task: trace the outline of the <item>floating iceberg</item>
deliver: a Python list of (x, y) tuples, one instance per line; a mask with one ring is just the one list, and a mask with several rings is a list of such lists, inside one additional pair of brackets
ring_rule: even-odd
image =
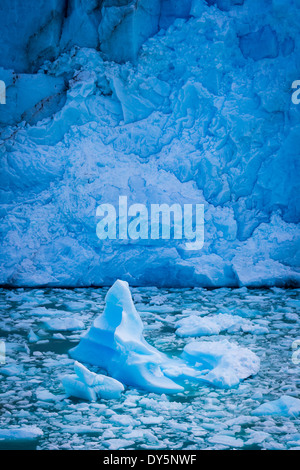
[(150, 391), (161, 393), (175, 393), (184, 389), (165, 375), (163, 369), (168, 369), (169, 358), (147, 343), (143, 336), (143, 325), (140, 317), (133, 303), (127, 282), (118, 280), (109, 291), (106, 297), (106, 307), (103, 314), (95, 320), (91, 328), (81, 340), (78, 346), (70, 351), (71, 357), (81, 362), (85, 362), (105, 368), (108, 373), (123, 383), (143, 388)]
[[(256, 355), (247, 349), (241, 348), (226, 341), (220, 342), (202, 343), (194, 342), (186, 346), (182, 357), (175, 360), (168, 357), (147, 343), (143, 335), (143, 325), (140, 317), (133, 303), (127, 282), (118, 280), (109, 291), (106, 297), (106, 306), (103, 314), (95, 320), (91, 328), (81, 340), (78, 346), (70, 351), (71, 357), (81, 362), (86, 362), (106, 369), (111, 376), (125, 384), (135, 386), (155, 393), (175, 393), (185, 390), (180, 384), (186, 379), (198, 382), (207, 383), (224, 388), (235, 386), (242, 380), (258, 372), (260, 363)], [(82, 393), (86, 394), (85, 380), (80, 381), (76, 380), (70, 387), (76, 386)], [(193, 368), (188, 364), (193, 363)]]
[(258, 416), (277, 416), (296, 417), (300, 415), (300, 399), (295, 398), (287, 395), (283, 395), (282, 397), (277, 400), (271, 401), (272, 402), (265, 403), (260, 406), (255, 410), (254, 409), (253, 415)]
[(64, 387), (67, 395), (90, 401), (92, 402), (97, 400), (97, 398), (110, 399), (114, 399), (119, 398), (125, 387), (121, 383), (114, 379), (106, 376), (97, 374), (90, 371), (80, 363), (75, 362), (74, 368), (76, 375), (69, 376), (65, 376), (62, 381)]
[(206, 382), (214, 386), (222, 388), (230, 388), (238, 385), (243, 380), (253, 375), (257, 374), (260, 368), (260, 360), (255, 354), (246, 348), (242, 348), (225, 340), (217, 342), (202, 342), (194, 341), (185, 346), (183, 354), (183, 358), (194, 364), (196, 368), (203, 371), (202, 379)]

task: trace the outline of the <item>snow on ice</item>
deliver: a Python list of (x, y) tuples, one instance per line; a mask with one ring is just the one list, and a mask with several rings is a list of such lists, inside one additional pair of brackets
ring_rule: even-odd
[(234, 344), (225, 340), (216, 342), (192, 342), (185, 346), (183, 356), (186, 359), (191, 363), (195, 364), (195, 367), (200, 370), (209, 370), (203, 375), (203, 379), (214, 386), (224, 388), (230, 388), (238, 385), (240, 381), (252, 375), (256, 375), (260, 368), (260, 360), (256, 355), (247, 349), (241, 348)]

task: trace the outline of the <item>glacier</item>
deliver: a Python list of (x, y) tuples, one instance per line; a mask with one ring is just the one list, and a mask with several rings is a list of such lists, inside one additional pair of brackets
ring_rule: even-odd
[[(109, 374), (123, 384), (134, 386), (151, 392), (172, 394), (184, 391), (184, 381), (189, 380), (198, 383), (207, 383), (216, 387), (227, 388), (235, 387), (243, 380), (258, 373), (260, 366), (260, 359), (252, 352), (227, 341), (204, 343), (196, 342), (186, 345), (180, 358), (174, 359), (159, 351), (148, 343), (143, 336), (143, 323), (134, 305), (127, 281), (117, 280), (106, 295), (106, 304), (103, 314), (97, 317), (90, 329), (81, 339), (77, 346), (69, 351), (69, 355), (77, 361), (88, 363), (105, 369)], [(75, 363), (75, 371), (80, 379), (66, 378), (64, 382), (64, 386), (68, 394), (95, 400), (97, 393), (85, 386), (90, 384), (86, 379), (92, 374)], [(95, 379), (95, 373), (92, 377), (92, 387), (96, 384)]]
[[(132, 285), (228, 287), (299, 286), (299, 185), (300, 107), (291, 102), (291, 85), (300, 75), (299, 0), (289, 1), (289, 8), (283, 0), (141, 0), (99, 0), (41, 1), (37, 7), (30, 9), (30, 0), (2, 0), (0, 8), (0, 77), (7, 85), (7, 105), (0, 105), (0, 175), (1, 223), (0, 284), (14, 286), (107, 286), (122, 278)], [(129, 203), (205, 204), (205, 242), (202, 251), (188, 252), (179, 240), (100, 241), (96, 235), (96, 207), (103, 203), (117, 204), (119, 196), (127, 196)]]

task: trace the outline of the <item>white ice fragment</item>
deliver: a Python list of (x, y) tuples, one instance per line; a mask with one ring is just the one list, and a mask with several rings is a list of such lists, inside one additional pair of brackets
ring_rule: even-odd
[(300, 415), (300, 399), (292, 397), (287, 395), (283, 395), (282, 397), (277, 400), (272, 401), (265, 403), (261, 405), (255, 410), (251, 413), (256, 416), (279, 416), (292, 417), (296, 417)]
[(242, 331), (246, 333), (263, 334), (268, 332), (268, 328), (261, 328), (249, 320), (240, 317), (240, 316), (225, 313), (209, 316), (211, 317), (200, 317), (195, 315), (191, 315), (185, 318), (179, 320), (176, 324), (177, 327), (176, 334), (182, 337), (197, 336), (210, 336), (219, 334), (226, 331), (232, 333)]
[(129, 447), (134, 446), (135, 442), (136, 441), (124, 439), (111, 439), (104, 441), (105, 448), (106, 447), (108, 447), (108, 449), (113, 450), (118, 450)]
[(55, 318), (47, 320), (45, 320), (43, 325), (46, 330), (51, 331), (75, 331), (84, 329), (84, 323), (80, 320), (79, 320), (75, 318), (67, 317), (65, 318)]
[(19, 365), (12, 363), (14, 364), (7, 364), (6, 366), (2, 367), (0, 367), (0, 374), (5, 376), (8, 377), (12, 377), (21, 375), (25, 372), (24, 371), (23, 365)]
[(28, 339), (29, 343), (37, 343), (35, 342), (39, 341), (39, 337), (34, 333), (32, 329), (31, 329), (28, 335)]
[(37, 401), (38, 400), (48, 402), (54, 402), (60, 399), (56, 396), (47, 390), (43, 389), (38, 389), (36, 392)]
[(121, 426), (127, 427), (128, 426), (133, 426), (138, 423), (137, 422), (137, 421), (132, 418), (131, 416), (124, 414), (121, 415), (115, 414), (110, 419), (111, 422), (116, 425)]
[(108, 399), (115, 399), (119, 398), (125, 387), (121, 383), (114, 379), (109, 377), (91, 372), (86, 367), (75, 361), (74, 369), (77, 376), (65, 376), (62, 381), (64, 387), (67, 395), (94, 402), (99, 398)]
[(244, 446), (243, 442), (241, 439), (237, 439), (233, 437), (223, 434), (218, 434), (208, 439), (210, 443), (222, 445), (227, 447), (236, 448), (240, 448)]
[(195, 368), (203, 372), (203, 380), (215, 386), (223, 388), (230, 388), (238, 385), (240, 381), (258, 373), (260, 366), (260, 360), (253, 352), (248, 349), (240, 347), (225, 340), (224, 341), (204, 342), (193, 341), (184, 347), (183, 358), (194, 364)]
[(0, 441), (5, 440), (33, 440), (37, 439), (43, 435), (43, 433), (41, 429), (35, 426), (28, 426), (20, 428), (0, 429)]
[(56, 333), (54, 334), (53, 335), (53, 339), (60, 340), (64, 340), (66, 339), (65, 336), (64, 336), (60, 333)]

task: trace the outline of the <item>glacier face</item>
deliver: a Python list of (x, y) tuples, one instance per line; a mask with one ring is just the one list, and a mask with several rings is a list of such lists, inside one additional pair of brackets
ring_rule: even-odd
[[(300, 2), (295, 0), (287, 7), (282, 0), (263, 1), (251, 0), (186, 1), (164, 0), (160, 2), (98, 1), (40, 2), (39, 9), (31, 12), (29, 0), (20, 9), (20, 1), (2, 2), (0, 9), (8, 9), (8, 15), (0, 15), (2, 24), (0, 77), (7, 85), (7, 105), (0, 105), (1, 203), (1, 261), (0, 283), (15, 285), (62, 285), (69, 286), (110, 285), (119, 277), (135, 285), (187, 286), (192, 285), (213, 287), (245, 285), (250, 286), (299, 284), (299, 255), (297, 249), (299, 210), (297, 185), (299, 180), (300, 108), (291, 102), (291, 83), (300, 78), (299, 49)], [(96, 235), (96, 207), (103, 203), (118, 204), (119, 195), (127, 196), (129, 203), (205, 204), (205, 245), (200, 252), (187, 252), (179, 241), (100, 241)], [(29, 16), (17, 34), (24, 39), (16, 45), (13, 41), (21, 18)]]

